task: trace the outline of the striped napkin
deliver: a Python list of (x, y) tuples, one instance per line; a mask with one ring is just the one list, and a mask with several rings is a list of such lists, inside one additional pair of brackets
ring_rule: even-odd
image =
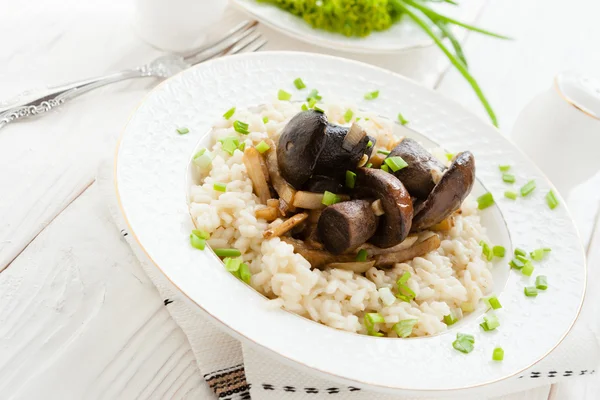
[[(208, 387), (202, 399), (237, 400), (317, 400), (321, 398), (347, 400), (404, 400), (429, 398), (425, 396), (401, 397), (372, 392), (366, 389), (337, 383), (291, 367), (230, 336), (221, 330), (166, 279), (164, 275), (150, 262), (130, 235), (116, 202), (112, 172), (113, 160), (108, 160), (102, 164), (96, 180), (103, 191), (119, 232), (129, 244), (144, 270), (157, 288), (173, 318), (187, 336), (201, 372)], [(441, 393), (435, 398), (482, 399), (499, 396), (557, 382), (566, 379), (582, 378), (597, 373), (600, 356), (600, 341), (597, 317), (589, 305), (600, 300), (597, 293), (588, 285), (585, 302), (579, 318), (572, 330), (565, 339), (549, 356), (521, 374), (494, 384), (472, 390)]]

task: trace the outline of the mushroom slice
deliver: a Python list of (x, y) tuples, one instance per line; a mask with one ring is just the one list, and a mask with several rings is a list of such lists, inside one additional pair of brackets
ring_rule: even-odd
[(369, 161), (372, 165), (372, 168), (380, 168), (383, 163), (385, 159), (385, 155), (378, 153), (377, 153), (370, 158)]
[(440, 181), (434, 188), (427, 198), (422, 207), (420, 212), (414, 217), (412, 224), (413, 231), (423, 230), (438, 224), (460, 208), (461, 204), (471, 191), (475, 180), (475, 162), (473, 154), (468, 151), (457, 154), (449, 168), (442, 177)]
[(353, 272), (361, 274), (361, 273), (365, 273), (376, 264), (374, 260), (373, 261), (357, 262), (339, 262), (327, 264), (325, 267), (328, 268), (335, 268), (353, 271)]
[(304, 190), (311, 192), (318, 192), (322, 193), (326, 191), (334, 193), (339, 193), (343, 192), (344, 188), (342, 182), (338, 179), (323, 175), (314, 175), (308, 180), (304, 186)]
[(380, 199), (384, 214), (380, 218), (378, 227), (375, 233), (369, 241), (376, 246), (383, 248), (388, 248), (396, 245), (400, 243), (407, 237), (411, 227), (411, 223), (413, 216), (413, 208), (411, 199), (409, 193), (402, 184), (395, 176), (380, 169), (363, 168), (359, 168), (356, 173), (355, 193), (361, 198)]
[[(306, 209), (318, 209), (325, 208), (325, 205), (322, 203), (324, 194), (323, 192), (319, 193), (316, 193), (304, 191), (297, 191), (292, 204), (294, 207)], [(342, 202), (349, 200), (349, 196), (345, 195), (338, 195), (338, 196)]]
[(282, 235), (286, 233), (304, 221), (308, 217), (308, 213), (301, 213), (293, 216), (286, 220), (275, 228), (269, 228), (263, 233), (263, 237), (266, 239)]
[(319, 155), (324, 147), (326, 140), (326, 136), (327, 118), (324, 113), (313, 110), (307, 110), (297, 114), (287, 123), (280, 136), (277, 148), (277, 157), (276, 157), (281, 175), (294, 187), (298, 189), (310, 178), (316, 165)]
[(269, 187), (261, 163), (262, 155), (253, 147), (249, 147), (244, 150), (243, 162), (246, 167), (247, 173), (252, 183), (255, 193), (259, 199), (261, 204), (266, 204), (271, 197)]
[(281, 237), (282, 241), (291, 245), (294, 247), (294, 252), (302, 256), (311, 264), (312, 268), (322, 269), (326, 265), (335, 262), (350, 262), (355, 261), (356, 255), (339, 255), (337, 256), (325, 250), (315, 249), (310, 247), (301, 240), (288, 237)]
[(280, 214), (278, 209), (273, 207), (264, 207), (266, 208), (262, 208), (255, 211), (255, 217), (263, 219), (269, 222), (271, 222), (278, 218)]
[(438, 248), (441, 243), (439, 236), (437, 234), (433, 234), (422, 241), (419, 241), (410, 247), (397, 252), (379, 255), (375, 257), (375, 266), (385, 266), (412, 260), (413, 258), (422, 256)]
[(452, 215), (450, 216), (439, 223), (434, 225), (429, 228), (433, 231), (440, 232), (446, 232), (453, 228), (455, 224), (454, 218)]
[(376, 216), (380, 216), (384, 214), (385, 214), (385, 210), (383, 208), (381, 201), (381, 199), (378, 199), (371, 204), (371, 208), (373, 212)]
[(410, 247), (416, 243), (419, 238), (419, 235), (409, 235), (404, 241), (397, 245), (389, 248), (380, 248), (369, 243), (366, 243), (362, 245), (353, 252), (353, 254), (356, 253), (362, 249), (366, 250), (368, 257), (376, 256), (382, 254), (387, 254), (401, 251), (406, 249)]
[[(296, 190), (281, 176), (278, 165), (278, 156), (274, 144), (271, 140), (268, 144), (272, 147), (267, 153), (267, 165), (272, 184), (275, 190), (280, 197), (282, 199), (286, 202), (289, 208), (293, 207), (292, 204)], [(293, 212), (293, 209), (289, 210)]]
[(395, 172), (394, 175), (399, 178), (410, 194), (419, 199), (426, 199), (437, 183), (436, 177), (444, 171), (445, 167), (430, 153), (416, 141), (410, 138), (405, 138), (397, 145), (393, 149), (387, 157), (399, 156), (409, 165)]
[(364, 200), (354, 200), (335, 204), (328, 207), (322, 212), (318, 222), (318, 233), (327, 250), (334, 254), (341, 254), (357, 247), (366, 242), (375, 232), (377, 228), (378, 220), (371, 208), (371, 202)]

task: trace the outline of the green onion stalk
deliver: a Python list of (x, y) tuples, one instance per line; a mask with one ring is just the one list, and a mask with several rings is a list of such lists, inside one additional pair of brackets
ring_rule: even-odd
[[(439, 13), (426, 5), (428, 3), (445, 3), (457, 5), (453, 0), (295, 0), (258, 0), (259, 2), (270, 3), (302, 18), (314, 28), (342, 34), (349, 37), (353, 36), (364, 37), (375, 31), (383, 31), (388, 29), (395, 23), (405, 16), (413, 21), (433, 40), (436, 45), (446, 56), (452, 64), (468, 82), (481, 102), (493, 124), (498, 127), (497, 118), (490, 104), (476, 80), (469, 71), (467, 60), (460, 43), (454, 35), (451, 26), (458, 26), (464, 29), (500, 39), (510, 39), (510, 38), (463, 22)], [(442, 41), (446, 38), (450, 41), (451, 49)]]

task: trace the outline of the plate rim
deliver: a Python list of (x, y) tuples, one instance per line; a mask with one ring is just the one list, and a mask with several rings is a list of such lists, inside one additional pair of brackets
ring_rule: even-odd
[[(274, 355), (277, 360), (312, 372), (317, 372), (326, 376), (335, 381), (348, 383), (390, 393), (406, 392), (421, 393), (430, 393), (453, 392), (479, 388), (504, 381), (530, 368), (544, 359), (558, 347), (573, 329), (581, 314), (582, 307), (586, 297), (588, 285), (588, 262), (585, 247), (581, 239), (581, 235), (569, 209), (566, 207), (564, 199), (543, 171), (512, 141), (510, 137), (502, 134), (500, 130), (474, 114), (461, 104), (455, 101), (445, 94), (439, 93), (426, 86), (407, 77), (378, 66), (342, 57), (323, 54), (299, 51), (264, 51), (257, 53), (245, 53), (226, 57), (239, 59), (243, 58), (258, 57), (262, 54), (277, 54), (304, 55), (312, 57), (330, 59), (376, 70), (380, 73), (390, 74), (396, 79), (403, 80), (415, 85), (435, 96), (440, 97), (460, 108), (465, 114), (484, 122), (498, 134), (502, 136), (505, 141), (526, 160), (530, 161), (536, 172), (555, 193), (564, 206), (565, 212), (577, 238), (577, 245), (578, 251), (583, 257), (583, 287), (575, 316), (567, 329), (554, 346), (537, 359), (514, 373), (510, 373), (499, 378), (468, 386), (437, 389), (404, 388), (396, 386), (391, 386), (348, 377), (307, 365), (300, 361), (257, 342), (231, 327), (204, 308), (176, 283), (170, 277), (149, 254), (131, 225), (123, 204), (119, 190), (118, 173), (118, 162), (122, 142), (130, 123), (139, 110), (155, 92), (180, 75), (188, 73), (193, 69), (202, 68), (200, 64), (180, 72), (162, 81), (148, 92), (132, 110), (122, 129), (116, 144), (113, 163), (113, 184), (119, 212), (139, 248), (155, 268), (189, 301), (205, 314), (209, 316), (222, 328), (245, 341), (261, 351)], [(201, 64), (219, 62), (220, 58), (215, 58)], [(293, 314), (299, 318), (303, 317)]]

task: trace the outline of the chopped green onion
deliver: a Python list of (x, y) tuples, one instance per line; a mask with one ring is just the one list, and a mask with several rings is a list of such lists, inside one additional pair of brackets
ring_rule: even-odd
[(519, 260), (525, 264), (530, 263), (529, 259), (525, 256), (519, 255), (514, 256)]
[(350, 109), (349, 109), (345, 112), (344, 116), (344, 120), (347, 122), (349, 122), (351, 121), (354, 114), (352, 110)]
[(404, 272), (402, 276), (396, 281), (397, 285), (402, 285), (406, 283), (410, 278), (411, 276), (410, 272)]
[(524, 290), (524, 294), (528, 297), (535, 297), (538, 295), (538, 291), (536, 287), (530, 286), (532, 287), (525, 287)]
[(484, 330), (485, 331), (491, 331), (496, 329), (500, 324), (498, 319), (497, 316), (493, 315), (487, 315), (489, 316), (484, 316), (484, 321), (480, 325)]
[(542, 249), (546, 252), (551, 252), (552, 251), (551, 248), (544, 248)]
[(478, 206), (479, 209), (482, 210), (489, 207), (494, 204), (495, 201), (491, 192), (487, 192), (477, 198)]
[(306, 86), (302, 80), (301, 78), (296, 78), (293, 82), (296, 88), (299, 90), (306, 88)]
[(380, 169), (385, 171), (386, 172), (390, 173), (388, 172), (390, 172), (389, 168), (386, 164), (382, 164), (384, 165), (381, 165)]
[(242, 259), (239, 257), (235, 258), (226, 257), (223, 261), (226, 270), (233, 273), (238, 272), (242, 263)]
[(347, 170), (345, 176), (345, 183), (346, 187), (351, 188), (351, 189), (355, 187), (356, 179), (356, 173), (355, 173), (351, 171)]
[(203, 230), (192, 230), (192, 234), (193, 234), (202, 239), (204, 239), (206, 240), (210, 238), (210, 234), (207, 232)]
[(246, 263), (242, 263), (240, 266), (239, 271), (239, 275), (241, 280), (248, 284), (250, 284), (251, 277), (252, 275), (250, 271), (249, 267)]
[(377, 313), (367, 313), (364, 317), (364, 322), (367, 329), (368, 334), (372, 336), (384, 336), (381, 333), (374, 330), (374, 325), (377, 323), (385, 323), (385, 319), (384, 318), (381, 314)]
[(367, 148), (371, 148), (373, 145), (373, 143), (370, 139), (367, 144)]
[(384, 160), (385, 164), (394, 172), (396, 172), (408, 166), (408, 164), (399, 156), (395, 156), (393, 157), (389, 157)]
[(269, 120), (270, 119), (266, 116), (262, 118), (263, 123), (266, 124)]
[(502, 308), (502, 306), (497, 297), (495, 296), (491, 296), (488, 298), (484, 299), (484, 302), (490, 306), (494, 310)]
[(405, 319), (407, 320), (402, 320), (395, 324), (394, 324), (392, 328), (400, 338), (405, 338), (411, 335), (414, 327), (418, 322), (418, 319)]
[(526, 265), (522, 261), (516, 258), (513, 258), (509, 263), (510, 266), (515, 269), (521, 269)]
[(402, 125), (406, 125), (409, 121), (405, 119), (401, 113), (398, 113), (398, 114), (397, 118), (400, 124)]
[(365, 94), (364, 97), (365, 100), (372, 100), (376, 99), (379, 95), (379, 90), (375, 90), (377, 91), (370, 92)]
[(528, 195), (535, 190), (536, 186), (536, 184), (535, 180), (531, 180), (523, 186), (520, 190), (521, 196), (524, 197)]
[(196, 235), (193, 230), (190, 236), (190, 242), (192, 246), (193, 247), (200, 250), (204, 250), (205, 248), (206, 243), (205, 239), (202, 238), (197, 235)]
[(304, 102), (301, 107), (301, 110), (304, 111), (308, 111), (308, 107)]
[(378, 148), (377, 153), (385, 155), (389, 155), (390, 153), (390, 151), (383, 149), (379, 149)]
[(213, 184), (213, 188), (215, 191), (226, 192), (226, 184), (224, 183), (217, 182)]
[(416, 295), (414, 291), (407, 286), (403, 284), (398, 283), (397, 285), (399, 294), (397, 292), (396, 297), (403, 301), (408, 302), (415, 298)]
[(559, 204), (558, 200), (556, 197), (556, 196), (552, 190), (550, 190), (545, 197), (547, 204), (550, 209), (555, 209)]
[(324, 110), (315, 105), (314, 104), (313, 108), (316, 112), (317, 111), (321, 113), (324, 113)]
[(536, 279), (535, 284), (537, 289), (542, 290), (546, 290), (548, 286), (547, 284), (547, 280), (546, 276), (542, 275), (540, 275), (536, 277)]
[(446, 158), (449, 162), (450, 161), (453, 159), (455, 154), (451, 153), (446, 153)]
[(457, 338), (452, 344), (453, 348), (463, 353), (467, 354), (471, 352), (474, 348), (474, 338), (472, 335), (457, 333)]
[(308, 100), (308, 108), (312, 108), (316, 105), (317, 101), (316, 99), (312, 98)]
[(317, 89), (312, 89), (308, 96), (306, 100), (309, 101), (312, 99), (318, 101), (322, 100), (322, 98), (319, 94)]
[(227, 137), (227, 138), (220, 140), (222, 144), (222, 149), (227, 152), (231, 155), (233, 155), (234, 151), (239, 148), (239, 142), (238, 138), (234, 137)]
[(365, 166), (365, 168), (370, 168), (374, 165), (371, 163), (367, 163)]
[(535, 250), (530, 253), (530, 257), (534, 260), (537, 261), (541, 261), (544, 257), (546, 253), (544, 250), (540, 248)]
[(504, 355), (504, 351), (501, 347), (498, 347), (494, 348), (492, 357), (493, 361), (503, 361)]
[(505, 172), (510, 170), (511, 166), (509, 165), (500, 165), (499, 167), (500, 171)]
[(357, 122), (362, 118), (358, 117), (357, 117), (355, 121), (356, 122)]
[(246, 146), (245, 142), (242, 142), (238, 147), (239, 150), (243, 152), (245, 149), (245, 144)]
[(236, 107), (233, 107), (227, 111), (223, 114), (223, 117), (228, 120), (229, 120), (230, 117), (233, 116), (236, 110)]
[(248, 124), (238, 120), (235, 120), (233, 124), (234, 130), (239, 133), (244, 134), (246, 135), (250, 133), (248, 129), (249, 125)]
[(488, 244), (482, 240), (482, 241), (479, 242), (479, 244), (482, 248), (482, 253), (488, 261), (492, 261), (493, 257), (493, 253), (492, 250)]
[(264, 141), (262, 141), (257, 145), (255, 147), (261, 154), (264, 153), (270, 149), (270, 146)]
[(322, 203), (323, 204), (327, 206), (329, 206), (337, 203), (340, 202), (340, 197), (337, 195), (331, 192), (327, 191), (325, 191), (323, 196)]
[(448, 326), (450, 326), (456, 323), (459, 320), (451, 313), (449, 314), (444, 316), (444, 323)]
[(228, 248), (219, 248), (217, 249), (213, 249), (214, 253), (219, 257), (237, 257), (241, 256), (241, 252), (239, 250), (232, 248), (226, 249)]
[(501, 258), (505, 256), (505, 248), (502, 246), (497, 245), (492, 248), (493, 255), (497, 257)]
[(280, 89), (278, 92), (278, 100), (287, 101), (291, 100), (292, 94)]
[(212, 163), (212, 159), (209, 153), (206, 153), (206, 149), (201, 149), (193, 158), (193, 160), (194, 164), (201, 168), (208, 168)]
[(519, 256), (526, 257), (527, 256), (527, 252), (524, 250), (519, 248), (515, 248), (514, 250), (514, 254), (515, 256)]
[(357, 254), (356, 259), (356, 261), (361, 262), (363, 262), (367, 260), (367, 256), (368, 256), (367, 252), (365, 249), (361, 249)]
[(182, 128), (177, 128), (176, 131), (181, 135), (189, 133), (189, 129), (185, 127), (180, 127)]
[(516, 200), (518, 196), (519, 195), (515, 192), (511, 191), (506, 191), (504, 194), (505, 197), (510, 199), (512, 200)]
[(534, 268), (533, 264), (530, 263), (532, 262), (527, 262), (521, 270), (522, 274), (526, 276), (531, 276), (534, 270)]
[(503, 173), (502, 176), (503, 181), (507, 183), (514, 183), (516, 180), (515, 176), (511, 174), (505, 173)]

